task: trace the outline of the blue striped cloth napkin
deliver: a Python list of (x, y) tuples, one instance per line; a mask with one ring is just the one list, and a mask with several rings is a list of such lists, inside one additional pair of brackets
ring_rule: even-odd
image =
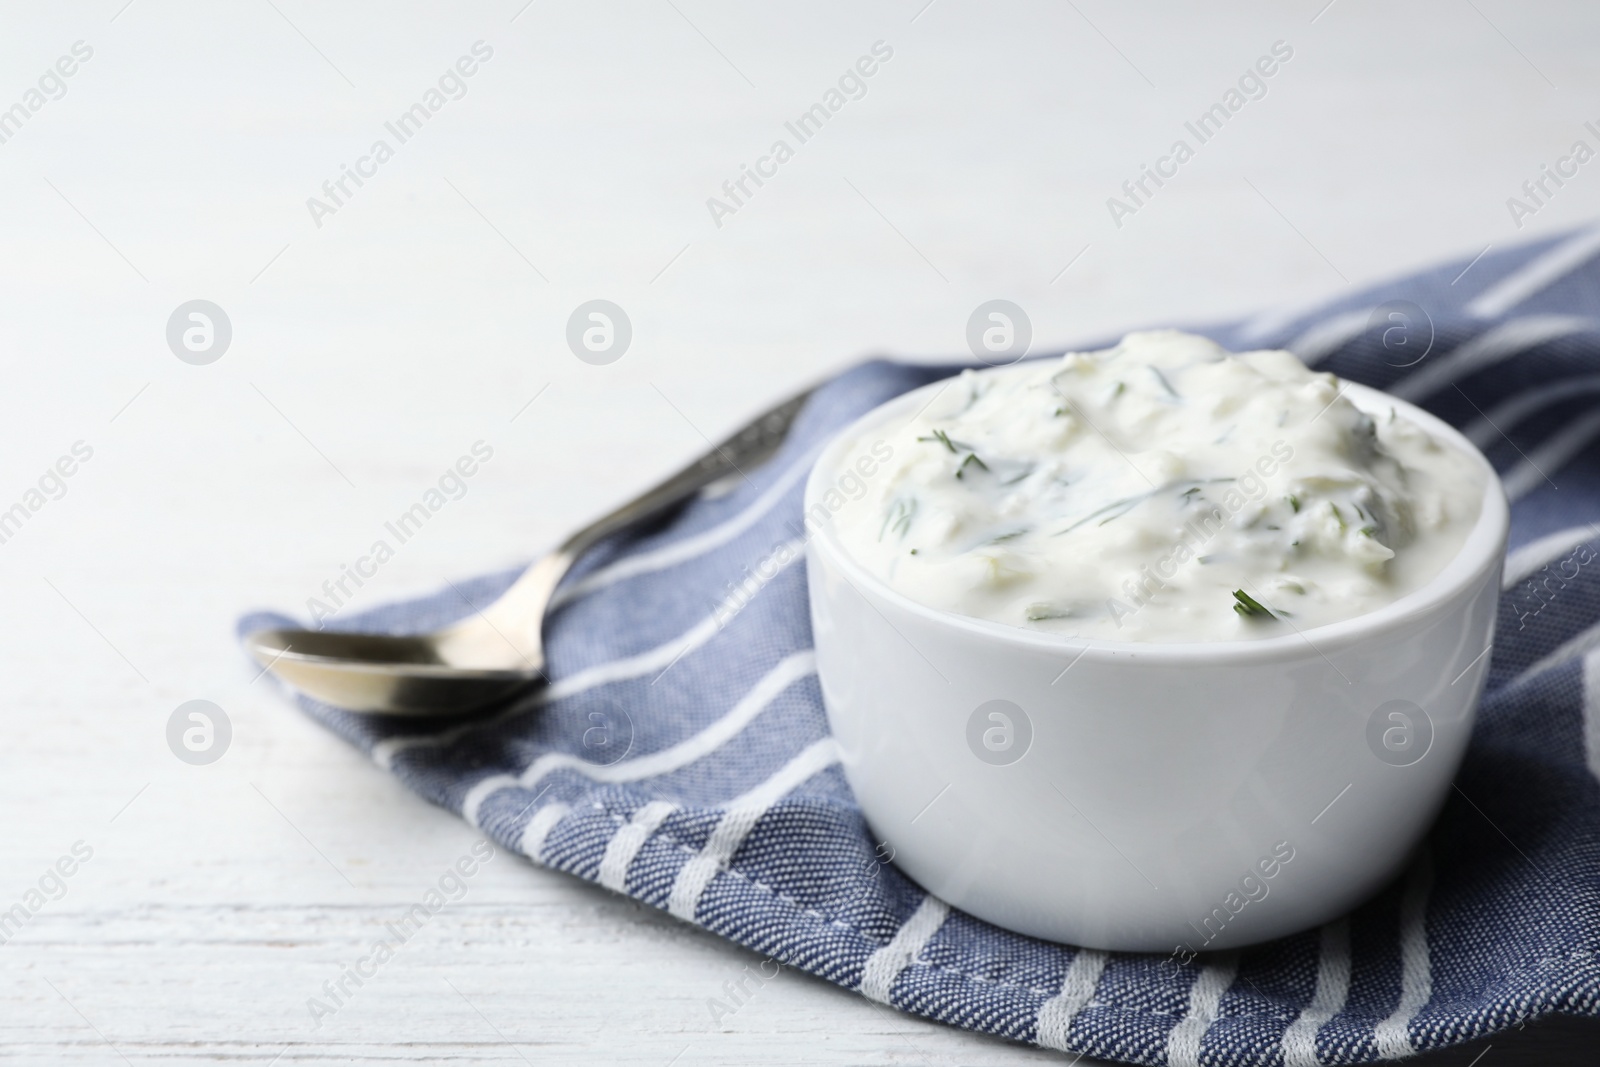
[[(612, 539), (587, 555), (564, 585), (546, 631), (552, 685), (484, 721), (428, 732), (411, 723), (364, 718), (301, 698), (301, 706), (426, 798), (459, 814), (505, 848), (667, 911), (769, 957), (910, 1013), (1052, 1049), (1139, 1064), (1332, 1064), (1365, 1062), (1458, 1043), (1552, 1013), (1600, 1015), (1600, 566), (1600, 371), (1600, 228), (1458, 262), (1327, 303), (1205, 331), (1229, 348), (1287, 347), (1315, 366), (1415, 401), (1465, 430), (1498, 466), (1513, 504), (1512, 543), (1489, 679), (1475, 736), (1444, 814), (1397, 883), (1337, 923), (1247, 950), (1188, 958), (1087, 951), (1006, 932), (948, 907), (900, 874), (865, 824), (841, 774), (816, 681), (802, 557), (781, 547), (799, 541), (802, 481), (822, 442), (860, 413), (955, 369), (872, 361), (821, 387), (778, 456), (729, 493), (699, 497), (668, 521)], [(446, 593), (340, 620), (340, 626), (397, 633), (443, 625), (494, 599), (516, 576), (514, 570), (454, 584)], [(739, 999), (708, 989), (711, 1021)], [(241, 632), (284, 619), (258, 614), (241, 621)]]

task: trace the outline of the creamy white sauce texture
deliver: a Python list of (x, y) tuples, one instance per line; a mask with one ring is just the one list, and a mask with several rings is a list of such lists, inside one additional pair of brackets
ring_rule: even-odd
[(1331, 374), (1313, 372), (1284, 350), (1230, 354), (1205, 338), (1174, 331), (1132, 333), (1110, 350), (959, 375), (911, 422), (876, 426), (844, 453), (846, 465), (860, 454), (892, 452), (866, 483), (865, 496), (835, 517), (837, 536), (851, 556), (900, 592), (930, 607), (1043, 631), (1104, 641), (1207, 642), (1281, 636), (1368, 613), (1427, 583), (1458, 551), (1479, 515), (1486, 486), (1481, 470), (1467, 455), (1435, 439), (1387, 405), (1363, 412), (1342, 393), (1343, 383)]

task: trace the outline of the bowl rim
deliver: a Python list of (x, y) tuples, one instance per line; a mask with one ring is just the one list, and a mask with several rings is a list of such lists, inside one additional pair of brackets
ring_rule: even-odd
[[(1306, 651), (1325, 657), (1326, 650), (1341, 650), (1391, 633), (1450, 607), (1451, 603), (1477, 587), (1492, 568), (1498, 587), (1509, 530), (1509, 507), (1498, 474), (1480, 450), (1451, 425), (1419, 407), (1383, 391), (1340, 378), (1343, 394), (1364, 411), (1390, 406), (1441, 441), (1470, 457), (1484, 476), (1484, 491), (1478, 519), (1453, 558), (1426, 584), (1371, 612), (1277, 637), (1248, 640), (1161, 642), (1109, 641), (1061, 635), (953, 612), (921, 603), (898, 590), (860, 564), (839, 541), (832, 517), (806, 538), (807, 550), (824, 553), (863, 597), (870, 594), (908, 614), (973, 637), (1104, 661), (1138, 660), (1176, 665), (1211, 664), (1245, 664), (1303, 658)], [(957, 373), (886, 400), (835, 433), (818, 456), (805, 482), (803, 517), (840, 472), (839, 455), (877, 424), (887, 423), (926, 394), (947, 387)]]

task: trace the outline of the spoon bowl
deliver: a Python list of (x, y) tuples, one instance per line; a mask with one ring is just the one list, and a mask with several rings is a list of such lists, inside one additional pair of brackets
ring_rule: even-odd
[(417, 637), (279, 628), (258, 631), (246, 637), (246, 646), (256, 659), (289, 685), (325, 703), (351, 711), (429, 717), (446, 710), (467, 712), (492, 705), (543, 679), (538, 668), (470, 666), (447, 662), (432, 634)]

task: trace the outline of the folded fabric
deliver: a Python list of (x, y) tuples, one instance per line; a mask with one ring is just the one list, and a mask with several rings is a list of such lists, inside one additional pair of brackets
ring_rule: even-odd
[[(961, 1027), (1087, 1056), (1140, 1064), (1343, 1064), (1390, 1058), (1465, 1041), (1553, 1012), (1600, 1015), (1600, 565), (1600, 297), (1600, 229), (1449, 264), (1323, 305), (1203, 331), (1229, 348), (1289, 347), (1312, 365), (1414, 401), (1458, 426), (1496, 463), (1513, 504), (1512, 546), (1485, 696), (1475, 734), (1449, 803), (1406, 873), (1378, 897), (1329, 926), (1242, 951), (1175, 958), (1080, 949), (1005, 932), (944, 905), (899, 873), (864, 822), (840, 771), (814, 672), (800, 525), (802, 483), (819, 448), (838, 428), (885, 400), (960, 369), (872, 361), (838, 377), (816, 392), (778, 456), (725, 495), (704, 494), (664, 521), (611, 539), (586, 555), (562, 587), (546, 629), (551, 685), (479, 721), (435, 727), (359, 716), (300, 697), (300, 706), (421, 794), (536, 862), (590, 880), (885, 1004)], [(517, 577), (515, 570), (454, 584), (443, 594), (338, 620), (339, 627), (401, 634), (446, 624), (491, 601)], [(285, 619), (256, 614), (241, 621), (241, 633)]]

